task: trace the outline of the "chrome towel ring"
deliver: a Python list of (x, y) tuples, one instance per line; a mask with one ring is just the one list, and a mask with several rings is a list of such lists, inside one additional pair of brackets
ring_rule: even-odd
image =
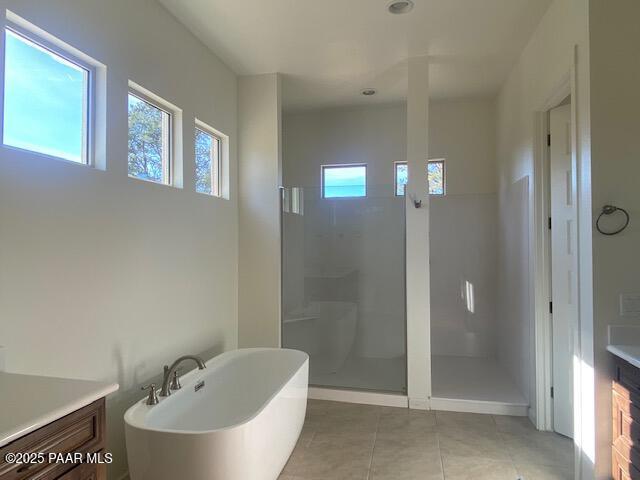
[[(629, 224), (630, 220), (630, 216), (628, 212), (623, 208), (612, 205), (605, 205), (597, 218), (596, 223), (596, 228), (601, 234), (609, 236), (615, 235), (621, 232), (626, 229)], [(624, 224), (619, 228), (613, 231), (605, 231), (601, 229), (600, 225), (600, 221), (603, 215), (611, 215), (617, 212), (621, 212), (624, 214), (625, 218)]]

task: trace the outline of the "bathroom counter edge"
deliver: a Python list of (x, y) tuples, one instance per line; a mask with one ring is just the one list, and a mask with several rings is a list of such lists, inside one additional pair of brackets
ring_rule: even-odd
[(10, 373), (0, 371), (0, 409), (3, 413), (0, 417), (0, 448), (89, 404), (118, 390), (119, 384), (113, 383)]

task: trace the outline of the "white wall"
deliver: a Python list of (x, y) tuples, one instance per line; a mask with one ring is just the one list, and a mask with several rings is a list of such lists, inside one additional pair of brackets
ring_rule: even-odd
[[(331, 163), (368, 163), (368, 181), (370, 186), (390, 186), (393, 182), (393, 161), (406, 159), (406, 106), (401, 103), (370, 107), (349, 107), (298, 112), (285, 114), (283, 125), (284, 150), (283, 165), (283, 178), (285, 185), (295, 185), (320, 188), (320, 165)], [(447, 158), (447, 194), (493, 193), (497, 191), (495, 148), (496, 134), (496, 120), (495, 101), (491, 99), (432, 100), (429, 104), (430, 113), (429, 132), (429, 158)]]
[[(91, 0), (0, 0), (0, 11), (7, 8), (96, 59), (107, 66), (107, 88), (106, 171), (68, 163), (0, 147), (0, 343), (6, 346), (6, 369), (12, 372), (119, 382), (121, 390), (108, 400), (108, 450), (114, 453), (115, 462), (109, 469), (111, 478), (118, 478), (126, 469), (122, 412), (142, 395), (140, 385), (162, 373), (162, 365), (185, 353), (214, 353), (237, 347), (237, 299), (236, 76), (153, 0)], [(184, 110), (184, 188), (178, 189), (127, 178), (127, 83), (130, 78)], [(230, 200), (222, 200), (194, 192), (193, 121), (195, 116), (231, 137)]]
[[(496, 334), (497, 256), (497, 219), (495, 130), (496, 120), (494, 99), (460, 99), (444, 101), (431, 101), (430, 106), (429, 157), (446, 159), (446, 197), (431, 197), (430, 206), (431, 330), (431, 347), (433, 355), (456, 355), (495, 358), (497, 354)], [(475, 311), (470, 313), (461, 294), (461, 284), (467, 281), (474, 285)]]
[[(497, 195), (493, 193), (455, 195), (449, 194), (444, 197), (432, 196), (430, 202), (431, 300), (431, 347), (433, 355), (463, 356), (497, 358), (496, 330), (497, 326), (496, 310), (497, 284)], [(467, 294), (467, 281), (473, 290), (473, 294)]]
[[(578, 193), (582, 206), (579, 212), (581, 228), (579, 236), (581, 252), (586, 258), (590, 253), (590, 229), (591, 225), (589, 167), (589, 97), (587, 19), (587, 2), (580, 0), (555, 0), (547, 11), (502, 88), (498, 98), (498, 162), (500, 201), (500, 222), (504, 233), (513, 211), (510, 201), (519, 181), (528, 183), (528, 210), (525, 236), (503, 235), (499, 250), (502, 254), (499, 274), (503, 281), (521, 280), (512, 284), (512, 295), (521, 300), (501, 304), (501, 320), (505, 325), (522, 313), (526, 316), (525, 323), (521, 328), (518, 338), (526, 338), (533, 353), (533, 318), (534, 278), (536, 225), (534, 215), (534, 171), (536, 113), (545, 110), (554, 93), (571, 75), (575, 50), (578, 57), (578, 66), (575, 73), (577, 93), (574, 100), (578, 121), (578, 144), (580, 148), (576, 153), (578, 172)], [(593, 468), (593, 424), (588, 405), (594, 401), (589, 389), (593, 379), (589, 358), (592, 339), (588, 334), (590, 330), (590, 264), (581, 264), (581, 340), (583, 359), (586, 363), (578, 375), (583, 381), (584, 394), (576, 404), (582, 408), (585, 431), (576, 433), (582, 454), (583, 478), (590, 478), (589, 473)], [(534, 384), (534, 372), (530, 370), (527, 374), (514, 371), (514, 377), (529, 398), (534, 415), (537, 407)], [(519, 365), (523, 363), (517, 351), (502, 351), (504, 364)], [(512, 330), (504, 328), (500, 343), (511, 341), (506, 335)], [(518, 258), (519, 252), (527, 252), (527, 259), (524, 263)], [(525, 364), (533, 365), (533, 359)]]
[(460, 99), (447, 101), (443, 100), (430, 102), (429, 149), (429, 158), (446, 158), (447, 194), (497, 193), (496, 160), (496, 115), (494, 99)]
[(533, 329), (531, 288), (532, 284), (531, 278), (532, 270), (529, 255), (532, 241), (529, 230), (529, 220), (531, 211), (530, 196), (530, 177), (526, 176), (515, 182), (506, 186), (501, 192), (500, 205), (500, 223), (498, 227), (498, 253), (497, 296), (499, 303), (497, 307), (496, 342), (498, 360), (524, 396), (530, 403), (536, 401), (530, 386), (534, 379)]
[(239, 136), (239, 213), (240, 236), (239, 255), (239, 346), (244, 347), (276, 347), (280, 345), (280, 214), (279, 187), (281, 183), (281, 112), (280, 79), (278, 73), (254, 76), (240, 77), (239, 82), (238, 126)]
[(597, 478), (609, 478), (610, 470), (611, 417), (610, 392), (611, 357), (606, 351), (608, 324), (639, 324), (640, 316), (622, 317), (619, 313), (619, 294), (640, 292), (640, 256), (638, 248), (640, 244), (640, 142), (637, 134), (640, 128), (640, 89), (640, 65), (637, 60), (640, 41), (637, 20), (640, 16), (640, 4), (635, 0), (597, 1), (591, 0), (589, 10), (591, 85), (591, 141), (593, 216), (598, 214), (604, 204), (613, 204), (627, 209), (631, 216), (630, 226), (620, 235), (609, 237), (593, 232), (593, 289), (596, 385)]
[(382, 186), (388, 187), (382, 193), (388, 195), (394, 191), (389, 188), (393, 182), (393, 162), (406, 159), (406, 107), (401, 104), (373, 107), (350, 107), (308, 111), (293, 113), (285, 113), (283, 123), (283, 180), (285, 185), (317, 188), (319, 193), (320, 183), (321, 165), (336, 163), (368, 163), (367, 177), (368, 187), (376, 189)]

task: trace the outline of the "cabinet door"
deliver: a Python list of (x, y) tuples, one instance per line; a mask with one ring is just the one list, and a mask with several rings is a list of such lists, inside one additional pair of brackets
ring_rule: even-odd
[(46, 480), (56, 479), (72, 468), (73, 464), (59, 463), (38, 463), (23, 465), (5, 462), (5, 457), (8, 453), (25, 452), (49, 454), (86, 453), (95, 452), (104, 448), (105, 442), (105, 399), (101, 399), (30, 433), (0, 448), (0, 480), (25, 480), (29, 479)]
[(106, 480), (106, 464), (81, 464), (57, 479), (58, 480)]

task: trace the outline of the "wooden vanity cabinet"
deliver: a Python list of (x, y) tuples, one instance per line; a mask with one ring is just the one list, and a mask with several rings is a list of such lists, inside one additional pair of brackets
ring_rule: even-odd
[(8, 453), (24, 453), (28, 452), (48, 454), (52, 452), (58, 454), (79, 453), (83, 455), (101, 452), (105, 449), (106, 436), (105, 413), (105, 400), (102, 398), (90, 404), (32, 432), (0, 448), (0, 480), (106, 480), (106, 465), (98, 463), (36, 463), (22, 465), (14, 463), (6, 463), (5, 458)]
[(69, 471), (61, 477), (58, 477), (58, 480), (101, 480), (106, 479), (106, 465), (102, 464), (81, 464)]
[(613, 480), (640, 480), (640, 369), (615, 356), (615, 370), (612, 385), (612, 474)]

